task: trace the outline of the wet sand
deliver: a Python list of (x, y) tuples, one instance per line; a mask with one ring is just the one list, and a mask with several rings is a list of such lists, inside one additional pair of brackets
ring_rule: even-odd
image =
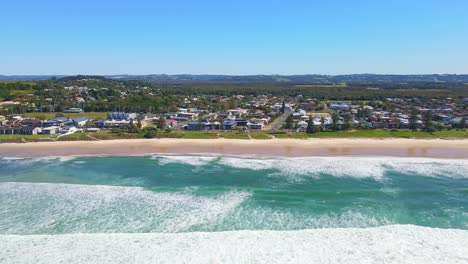
[(286, 139), (257, 140), (205, 139), (140, 139), (118, 140), (48, 142), (28, 143), (10, 143), (0, 144), (0, 157), (35, 157), (68, 156), (111, 155), (135, 155), (158, 154), (210, 154), (233, 155), (249, 155), (267, 157), (336, 156), (374, 156), (407, 157), (445, 158), (456, 159), (468, 159), (468, 140), (418, 139), (330, 139), (310, 139), (306, 140)]

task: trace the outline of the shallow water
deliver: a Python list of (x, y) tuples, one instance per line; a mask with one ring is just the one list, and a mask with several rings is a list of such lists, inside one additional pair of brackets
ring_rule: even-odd
[[(218, 239), (226, 231), (235, 231), (234, 235), (241, 235), (250, 243), (256, 239), (269, 243), (280, 243), (281, 237), (276, 231), (293, 231), (297, 233), (283, 233), (296, 239), (303, 232), (336, 232), (346, 237), (347, 231), (363, 228), (375, 239), (381, 235), (380, 227), (389, 226), (391, 232), (406, 231), (415, 235), (409, 240), (438, 243), (431, 239), (431, 229), (445, 237), (451, 229), (459, 229), (458, 243), (468, 243), (468, 208), (468, 160), (397, 158), (363, 158), (321, 157), (268, 159), (208, 156), (147, 156), (143, 157), (97, 157), (18, 159), (0, 158), (0, 248), (13, 241), (8, 247), (14, 254), (15, 246), (27, 245), (41, 248), (54, 239), (77, 241), (90, 239), (96, 243), (110, 243), (104, 234), (121, 233), (118, 240), (124, 243), (131, 233), (139, 233), (144, 239), (165, 241), (169, 244), (186, 236), (187, 243), (213, 236)], [(311, 247), (316, 238), (304, 238), (303, 247)], [(212, 260), (221, 261), (224, 255), (213, 255)], [(269, 230), (258, 238), (255, 231)], [(152, 262), (150, 256), (144, 262)], [(421, 227), (429, 228), (421, 231)]]

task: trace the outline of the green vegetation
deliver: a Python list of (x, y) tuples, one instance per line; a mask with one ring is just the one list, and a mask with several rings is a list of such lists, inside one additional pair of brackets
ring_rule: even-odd
[(56, 138), (54, 137), (49, 137), (46, 135), (22, 135), (18, 134), (10, 135), (0, 134), (0, 143), (13, 142), (36, 142), (42, 140), (40, 139)]
[(250, 133), (250, 137), (253, 139), (259, 139), (261, 140), (270, 139), (272, 138), (271, 135), (266, 132), (258, 131), (260, 132), (252, 132)]
[(468, 138), (468, 130), (459, 131), (453, 130), (430, 132), (406, 131), (398, 131), (376, 130), (356, 130), (354, 131), (325, 132), (322, 132), (313, 134), (309, 134), (309, 137), (316, 138), (441, 138), (439, 137), (448, 138)]
[[(272, 138), (285, 139), (329, 138), (444, 138), (451, 139), (468, 138), (468, 130), (447, 130), (431, 132), (409, 131), (366, 130), (356, 130), (352, 131), (326, 132), (320, 132), (309, 134), (302, 132), (276, 132), (268, 133), (263, 131), (255, 132), (223, 132), (219, 133), (213, 132), (183, 131), (167, 132), (155, 131), (152, 138), (172, 138), (195, 139), (215, 139), (219, 138), (232, 139), (240, 139), (244, 140), (253, 139), (267, 140)], [(59, 141), (87, 141), (100, 140), (123, 139), (141, 139), (145, 138), (145, 132), (135, 133), (122, 132), (116, 133), (105, 131), (100, 132), (86, 133), (76, 133), (58, 138)], [(0, 142), (35, 142), (43, 140), (53, 140), (57, 136), (37, 135), (0, 135)]]
[(67, 117), (73, 119), (79, 117), (86, 117), (89, 119), (106, 119), (107, 117), (107, 113), (105, 112), (91, 112), (75, 113), (53, 112), (30, 112), (32, 113), (28, 113), (20, 114), (24, 117), (29, 118), (37, 118), (43, 120), (53, 118), (58, 116), (62, 116)]
[(250, 139), (249, 134), (246, 132), (223, 132), (222, 134), (221, 132), (221, 137), (222, 137), (226, 139)]

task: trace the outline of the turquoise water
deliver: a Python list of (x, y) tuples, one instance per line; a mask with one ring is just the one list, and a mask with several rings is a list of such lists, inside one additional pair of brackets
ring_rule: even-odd
[(411, 159), (407, 158), (361, 158), (319, 157), (266, 159), (233, 157), (199, 156), (147, 156), (143, 157), (96, 157), (21, 159), (0, 159), (0, 234), (28, 235), (33, 234), (114, 233), (172, 233), (202, 231), (208, 232), (242, 230), (295, 230), (329, 228), (374, 227), (393, 225), (414, 225), (436, 228), (468, 230), (468, 160)]

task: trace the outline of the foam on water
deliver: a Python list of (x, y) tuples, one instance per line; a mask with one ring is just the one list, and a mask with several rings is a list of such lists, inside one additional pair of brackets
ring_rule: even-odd
[(377, 158), (333, 157), (308, 157), (304, 158), (264, 159), (221, 158), (219, 163), (228, 166), (236, 168), (256, 170), (277, 170), (270, 175), (291, 176), (293, 180), (300, 180), (303, 178), (293, 176), (304, 176), (319, 177), (324, 175), (339, 176), (362, 178), (373, 178), (377, 180), (382, 180), (387, 172), (394, 171), (405, 174), (412, 174), (422, 176), (431, 176), (464, 177), (468, 178), (468, 160), (444, 160), (440, 159), (404, 158)]
[(159, 160), (159, 164), (162, 165), (170, 164), (175, 163), (187, 164), (193, 166), (201, 166), (206, 165), (213, 161), (217, 159), (217, 157), (189, 156), (156, 156), (153, 158), (158, 158)]
[(351, 228), (345, 229), (324, 229), (293, 231), (247, 231), (165, 234), (156, 233), (150, 234), (86, 234), (64, 235), (0, 236), (0, 263), (7, 263), (135, 263), (468, 263), (466, 248), (468, 244), (468, 231), (430, 228), (402, 225), (360, 229)]
[(194, 226), (213, 223), (220, 220), (249, 197), (249, 193), (239, 192), (232, 192), (214, 197), (202, 197), (185, 193), (170, 193), (149, 191), (139, 187), (126, 187), (37, 183), (0, 183), (0, 234), (30, 234), (63, 233), (123, 232), (176, 232), (187, 231)]

